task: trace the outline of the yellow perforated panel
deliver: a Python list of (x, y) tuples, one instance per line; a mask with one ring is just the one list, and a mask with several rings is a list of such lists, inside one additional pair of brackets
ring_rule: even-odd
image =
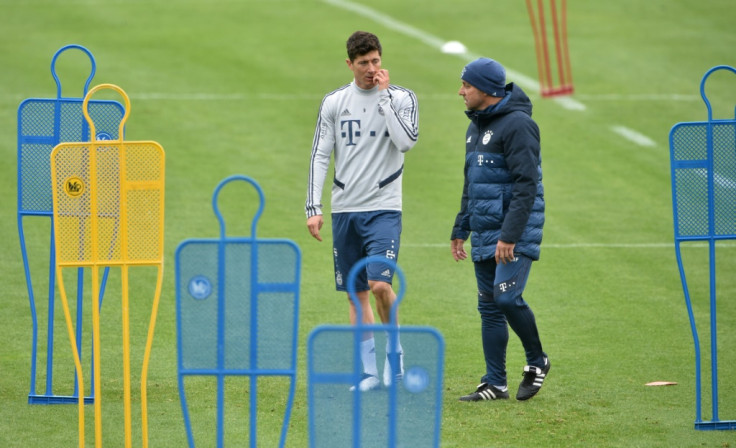
[(161, 262), (163, 257), (164, 165), (164, 150), (155, 142), (107, 142), (59, 144), (52, 153), (51, 158), (54, 209), (59, 265), (68, 266), (138, 264), (149, 264)]

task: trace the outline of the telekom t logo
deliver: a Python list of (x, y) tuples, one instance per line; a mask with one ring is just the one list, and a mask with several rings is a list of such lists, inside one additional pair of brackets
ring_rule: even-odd
[(348, 142), (346, 146), (352, 146), (356, 145), (354, 138), (360, 137), (360, 120), (342, 120), (340, 124), (341, 126), (341, 136), (344, 138), (348, 137)]

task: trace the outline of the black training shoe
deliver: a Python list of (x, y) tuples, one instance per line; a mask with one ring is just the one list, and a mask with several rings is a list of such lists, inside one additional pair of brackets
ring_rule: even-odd
[(517, 400), (527, 400), (531, 398), (540, 390), (547, 375), (550, 369), (550, 363), (547, 357), (545, 355), (544, 360), (545, 364), (543, 368), (528, 365), (524, 367), (523, 378), (518, 390), (516, 397)]
[(485, 400), (508, 399), (509, 395), (507, 390), (502, 390), (487, 383), (481, 383), (473, 393), (463, 396), (458, 399), (461, 401), (481, 401)]

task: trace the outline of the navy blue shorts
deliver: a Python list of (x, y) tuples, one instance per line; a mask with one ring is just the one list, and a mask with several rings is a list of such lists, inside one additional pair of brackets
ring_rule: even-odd
[[(384, 256), (396, 263), (398, 259), (402, 226), (402, 215), (400, 211), (374, 211), (364, 212), (332, 213), (333, 241), (333, 250), (336, 290), (341, 291), (347, 291), (347, 281), (349, 272), (353, 265), (363, 258), (375, 255)], [(390, 264), (380, 263), (368, 263), (365, 270), (356, 276), (355, 292), (371, 290), (367, 280), (391, 283), (395, 271)]]

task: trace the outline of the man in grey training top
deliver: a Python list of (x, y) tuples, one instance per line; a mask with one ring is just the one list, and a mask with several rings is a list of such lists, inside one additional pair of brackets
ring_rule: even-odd
[[(382, 68), (382, 49), (378, 38), (371, 33), (356, 31), (347, 41), (347, 65), (354, 75), (354, 81), (326, 95), (321, 103), (313, 143), (309, 168), (307, 197), (305, 207), (309, 233), (321, 242), (320, 230), (323, 224), (321, 196), (331, 157), (334, 153), (334, 177), (332, 185), (332, 218), (335, 282), (337, 291), (347, 291), (347, 276), (353, 265), (364, 257), (379, 255), (396, 262), (400, 246), (402, 197), (402, 178), (404, 154), (414, 146), (418, 137), (418, 108), (416, 96), (411, 90), (389, 83), (389, 71)], [(370, 325), (375, 322), (370, 302), (370, 292), (375, 297), (376, 309), (382, 322), (389, 323), (391, 307), (397, 297), (391, 286), (394, 271), (387, 263), (369, 263), (357, 278), (355, 286), (364, 324)], [(374, 336), (367, 332), (361, 344), (361, 357), (364, 373), (358, 389), (366, 391), (379, 387)], [(396, 353), (387, 353), (383, 374), (384, 385), (389, 385), (403, 376), (403, 351), (399, 342)], [(350, 321), (356, 325), (357, 316), (355, 306), (348, 296)]]

